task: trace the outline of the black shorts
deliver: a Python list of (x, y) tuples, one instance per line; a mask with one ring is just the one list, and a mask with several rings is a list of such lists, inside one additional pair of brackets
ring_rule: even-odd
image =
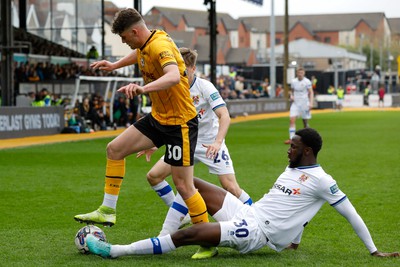
[(149, 114), (133, 124), (138, 130), (152, 141), (156, 147), (160, 147), (165, 144), (166, 146), (164, 161), (173, 166), (192, 166), (194, 162), (194, 154), (197, 140), (198, 130), (198, 120), (197, 116), (192, 119), (183, 125), (162, 125)]

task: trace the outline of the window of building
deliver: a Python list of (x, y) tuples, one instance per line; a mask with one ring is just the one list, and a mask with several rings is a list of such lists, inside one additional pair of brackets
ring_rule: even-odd
[(331, 43), (331, 38), (329, 37), (324, 37), (324, 43)]

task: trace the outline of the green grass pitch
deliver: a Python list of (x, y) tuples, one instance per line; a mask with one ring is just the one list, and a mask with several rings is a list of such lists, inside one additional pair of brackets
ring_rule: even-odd
[[(400, 266), (400, 259), (380, 259), (372, 257), (344, 218), (326, 203), (305, 230), (299, 250), (277, 253), (266, 247), (256, 252), (243, 255), (232, 249), (220, 248), (220, 255), (211, 259), (200, 261), (191, 261), (190, 256), (197, 250), (196, 246), (181, 248), (166, 255), (133, 256), (112, 260), (105, 260), (97, 256), (79, 254), (74, 244), (74, 235), (83, 225), (72, 220), (75, 214), (92, 211), (101, 204), (103, 193), (105, 165), (105, 147), (110, 138), (12, 149), (0, 150), (0, 211), (1, 217), (0, 240), (0, 266), (186, 266)], [(318, 160), (325, 170), (336, 179), (341, 190), (345, 192), (369, 228), (378, 249), (389, 252), (400, 250), (399, 236), (400, 220), (399, 210), (400, 196), (400, 113), (395, 111), (375, 111), (349, 112), (345, 111), (313, 115), (310, 125), (320, 131), (324, 141)], [(234, 164), (239, 183), (256, 201), (269, 190), (277, 177), (287, 165), (287, 146), (282, 143), (288, 136), (288, 117), (231, 124), (227, 142)], [(163, 152), (159, 150), (153, 157), (151, 163), (133, 156), (128, 157), (126, 174), (119, 198), (117, 224), (111, 228), (103, 228), (110, 243), (124, 244), (158, 235), (167, 209), (148, 185), (145, 177), (147, 172)], [(218, 184), (217, 178), (209, 174), (205, 166), (196, 165), (195, 175)], [(297, 126), (301, 128), (301, 120), (297, 120)]]

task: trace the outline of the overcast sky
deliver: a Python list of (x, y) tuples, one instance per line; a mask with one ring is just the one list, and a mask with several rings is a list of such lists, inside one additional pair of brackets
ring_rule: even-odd
[[(289, 14), (296, 15), (317, 14), (350, 13), (383, 12), (387, 18), (400, 18), (400, 0), (288, 0), (289, 4)], [(271, 13), (271, 0), (264, 0), (264, 3), (261, 7), (244, 0), (216, 0), (216, 4), (217, 12), (228, 13), (235, 18), (242, 16), (269, 16)], [(142, 0), (142, 13), (145, 14), (154, 6), (159, 6), (176, 8), (200, 10), (206, 11), (208, 6), (204, 6), (204, 0)], [(274, 0), (275, 10), (275, 15), (284, 15), (284, 0)], [(111, 0), (119, 7), (133, 7), (134, 0)]]

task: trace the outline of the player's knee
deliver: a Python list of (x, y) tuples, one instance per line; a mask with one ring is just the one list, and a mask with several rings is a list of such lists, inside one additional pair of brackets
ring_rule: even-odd
[(238, 184), (233, 182), (229, 182), (227, 183), (223, 183), (222, 186), (224, 189), (237, 197), (241, 197), (240, 196), (242, 190), (238, 185)]
[(155, 175), (154, 174), (152, 171), (149, 171), (146, 175), (147, 180), (150, 185), (153, 186), (157, 185), (158, 184), (164, 180), (162, 179), (161, 179)]

